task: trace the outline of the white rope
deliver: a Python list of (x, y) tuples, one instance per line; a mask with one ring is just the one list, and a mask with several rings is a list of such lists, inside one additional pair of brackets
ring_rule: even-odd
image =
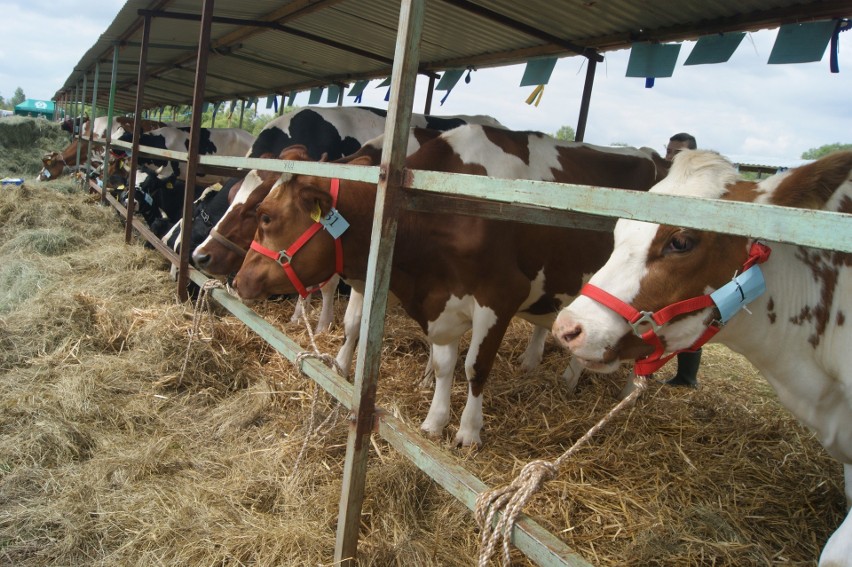
[[(329, 434), (337, 420), (341, 407), (340, 403), (336, 403), (334, 408), (319, 425), (315, 427), (316, 419), (318, 394), (320, 389), (318, 385), (314, 382), (311, 404), (310, 415), (305, 436), (303, 442), (292, 469), (291, 478), (295, 476), (306, 452), (310, 440), (317, 437), (324, 437)], [(321, 352), (317, 346), (310, 322), (307, 317), (307, 311), (304, 299), (300, 297), (298, 301), (301, 308), (302, 318), (308, 333), (313, 352), (303, 351), (297, 354), (293, 362), (303, 374), (302, 362), (307, 358), (315, 358), (336, 370), (340, 375), (344, 374), (333, 356)]]
[(194, 307), (192, 328), (191, 327), (185, 356), (178, 379), (178, 386), (181, 385), (188, 363), (192, 345), (195, 338), (199, 334), (203, 316), (206, 310), (211, 322), (211, 338), (213, 333), (212, 318), (212, 308), (209, 301), (209, 296), (212, 289), (225, 289), (230, 295), (235, 295), (235, 292), (227, 285), (216, 279), (209, 279), (201, 286), (198, 298), (195, 303)]
[[(478, 566), (486, 567), (492, 556), (498, 543), (502, 543), (502, 565), (510, 565), (510, 545), (512, 530), (523, 508), (544, 482), (556, 476), (561, 465), (616, 415), (622, 410), (632, 404), (647, 387), (647, 377), (637, 376), (634, 381), (636, 388), (578, 440), (565, 452), (554, 461), (537, 460), (527, 463), (511, 484), (481, 493), (476, 500), (475, 515), (476, 520), (482, 530)], [(499, 511), (504, 511), (499, 520), (495, 523), (494, 519)]]

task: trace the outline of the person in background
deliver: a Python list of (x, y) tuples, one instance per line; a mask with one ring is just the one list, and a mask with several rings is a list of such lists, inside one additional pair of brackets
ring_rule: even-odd
[(685, 149), (697, 149), (697, 143), (695, 137), (687, 133), (679, 133), (672, 136), (666, 146), (666, 154), (665, 159), (671, 161), (677, 153)]
[[(694, 388), (698, 388), (697, 374), (701, 358), (702, 351), (700, 348), (693, 352), (683, 352), (677, 355), (677, 372), (675, 376), (667, 382), (667, 384), (677, 386), (685, 386)], [(671, 161), (678, 152), (687, 149), (697, 149), (697, 143), (695, 137), (687, 133), (679, 133), (672, 136), (666, 146), (666, 154), (665, 159)]]

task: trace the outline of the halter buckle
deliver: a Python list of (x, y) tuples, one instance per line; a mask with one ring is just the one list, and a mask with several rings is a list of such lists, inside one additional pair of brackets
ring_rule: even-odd
[(640, 330), (640, 326), (646, 323), (650, 325), (656, 335), (661, 327), (653, 317), (655, 313), (647, 311), (640, 311), (641, 316), (637, 319), (629, 323), (635, 335), (641, 338), (643, 337), (644, 332)]

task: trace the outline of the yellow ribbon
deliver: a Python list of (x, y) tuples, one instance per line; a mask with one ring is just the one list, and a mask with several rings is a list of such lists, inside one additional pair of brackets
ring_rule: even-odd
[(537, 107), (541, 100), (543, 93), (545, 85), (542, 84), (535, 87), (535, 88), (526, 100), (526, 104), (533, 104)]

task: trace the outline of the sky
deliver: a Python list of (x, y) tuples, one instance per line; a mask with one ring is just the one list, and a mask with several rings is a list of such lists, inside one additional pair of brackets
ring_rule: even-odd
[[(804, 151), (830, 143), (852, 143), (852, 31), (840, 34), (840, 74), (830, 74), (828, 49), (820, 62), (771, 66), (767, 63), (778, 29), (749, 33), (726, 64), (682, 66), (694, 43), (683, 42), (673, 77), (656, 79), (654, 88), (645, 88), (645, 79), (624, 77), (630, 50), (607, 52), (596, 71), (585, 141), (602, 145), (620, 143), (662, 150), (670, 135), (685, 131), (695, 136), (701, 148), (716, 150), (737, 162), (776, 165), (795, 165)], [(20, 86), (29, 98), (50, 99), (69, 76), (73, 68), (113, 20), (124, 0), (0, 0), (0, 11), (8, 32), (0, 46), (0, 95), (9, 99)], [(432, 114), (489, 114), (511, 129), (554, 133), (563, 125), (576, 127), (585, 74), (585, 58), (569, 56), (558, 61), (538, 107), (524, 103), (533, 87), (519, 87), (524, 65), (475, 70), (469, 83), (460, 81), (442, 106), (443, 91), (433, 97)], [(368, 85), (361, 104), (386, 108), (385, 88), (377, 88), (378, 80)], [(414, 112), (423, 112), (427, 79), (419, 78)], [(299, 94), (295, 103), (307, 106), (308, 93)]]

